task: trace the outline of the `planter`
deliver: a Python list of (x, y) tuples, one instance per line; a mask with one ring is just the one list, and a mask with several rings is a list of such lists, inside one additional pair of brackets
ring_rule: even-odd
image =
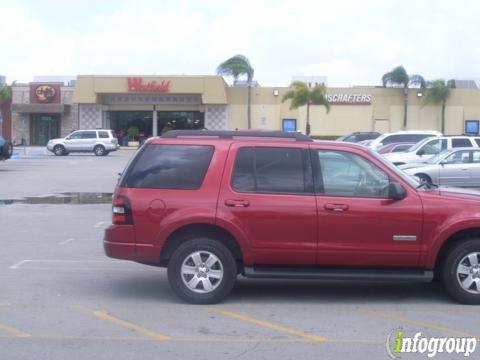
[(139, 147), (139, 142), (137, 141), (129, 141), (128, 144), (129, 147)]

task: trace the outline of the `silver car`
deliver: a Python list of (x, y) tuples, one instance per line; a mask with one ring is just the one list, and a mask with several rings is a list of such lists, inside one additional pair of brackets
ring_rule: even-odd
[(118, 141), (112, 130), (100, 129), (94, 129), (92, 130), (78, 130), (73, 132), (64, 138), (53, 139), (48, 142), (47, 149), (58, 156), (62, 156), (67, 155), (72, 152), (92, 152), (97, 156), (106, 156), (110, 152), (119, 149)]
[(431, 183), (439, 185), (444, 185), (460, 187), (480, 187), (480, 149), (470, 148), (458, 148), (443, 151), (423, 163), (414, 163), (402, 165), (398, 167), (410, 175), (416, 176), (424, 183)]

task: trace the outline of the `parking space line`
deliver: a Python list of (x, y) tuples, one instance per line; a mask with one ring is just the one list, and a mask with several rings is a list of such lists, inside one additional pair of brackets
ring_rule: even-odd
[(318, 335), (310, 334), (302, 330), (281, 325), (267, 321), (257, 319), (253, 317), (235, 312), (229, 310), (219, 309), (212, 309), (212, 311), (218, 314), (244, 322), (246, 322), (254, 325), (290, 335), (298, 336), (305, 339), (316, 342), (323, 342), (327, 341), (327, 338)]
[(10, 266), (9, 269), (17, 269), (23, 264), (26, 262), (28, 262), (31, 260), (23, 260), (19, 262), (14, 264), (15, 265)]
[(100, 319), (108, 321), (125, 328), (133, 330), (139, 333), (156, 340), (161, 340), (163, 341), (172, 339), (171, 337), (161, 334), (152, 330), (148, 329), (127, 321), (114, 316), (105, 311), (99, 310), (95, 310), (97, 311), (93, 311), (93, 314)]
[(31, 334), (25, 332), (10, 326), (5, 326), (7, 325), (0, 324), (0, 330), (16, 337), (24, 338), (31, 337)]
[(75, 240), (74, 238), (71, 238), (67, 239), (58, 243), (60, 245), (64, 245), (70, 242)]
[(456, 336), (465, 337), (472, 337), (479, 338), (478, 336), (473, 334), (446, 327), (438, 324), (421, 321), (408, 318), (390, 313), (392, 312), (381, 311), (370, 309), (360, 309), (359, 311), (365, 314), (386, 319), (393, 320), (403, 323), (411, 324), (432, 330), (437, 330), (444, 333)]
[(94, 228), (98, 228), (102, 226), (105, 222), (103, 221), (101, 221), (97, 223), (94, 225)]

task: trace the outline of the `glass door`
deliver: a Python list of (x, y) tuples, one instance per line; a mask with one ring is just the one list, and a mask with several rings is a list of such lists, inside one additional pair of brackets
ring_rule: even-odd
[(31, 145), (41, 146), (45, 146), (49, 140), (54, 138), (58, 138), (60, 133), (60, 122), (59, 115), (49, 115), (39, 114), (37, 115), (32, 115), (31, 122), (31, 139), (30, 141)]

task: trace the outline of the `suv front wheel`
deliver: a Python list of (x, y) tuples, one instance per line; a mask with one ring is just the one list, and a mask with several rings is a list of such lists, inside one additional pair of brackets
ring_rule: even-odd
[(94, 148), (94, 154), (97, 156), (106, 156), (108, 153), (105, 148), (104, 146), (100, 145), (96, 145)]
[(480, 304), (480, 239), (472, 239), (461, 243), (451, 250), (445, 259), (443, 269), (443, 282), (448, 292), (453, 298), (461, 303), (468, 304)]
[(235, 260), (230, 250), (223, 244), (215, 240), (208, 238), (196, 238), (181, 244), (171, 257), (168, 266), (168, 280), (173, 291), (184, 300), (190, 303), (197, 304), (212, 304), (221, 301), (224, 297), (228, 295), (233, 287), (237, 273)]

